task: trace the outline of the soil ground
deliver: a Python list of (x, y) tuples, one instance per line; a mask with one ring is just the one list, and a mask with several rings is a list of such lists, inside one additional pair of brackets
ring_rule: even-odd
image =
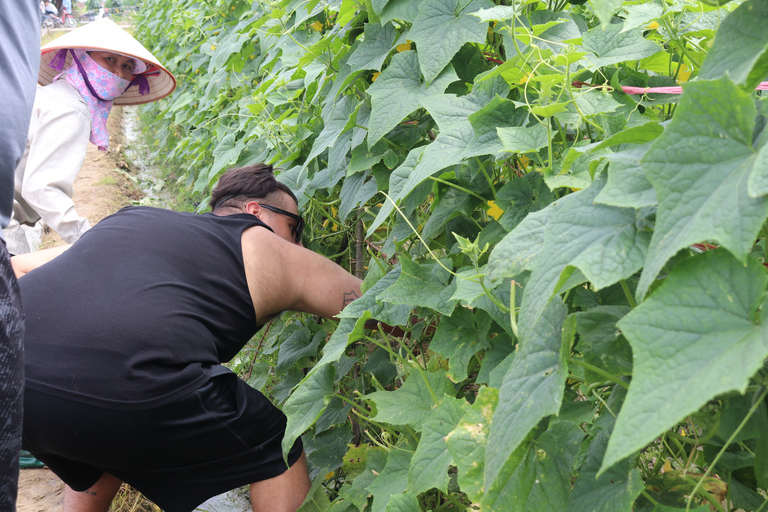
[[(110, 137), (109, 152), (99, 152), (95, 145), (89, 144), (84, 163), (75, 182), (73, 199), (78, 213), (88, 218), (92, 226), (105, 217), (140, 198), (142, 194), (134, 184), (126, 175), (126, 171), (130, 172), (123, 153), (125, 143), (122, 119), (123, 112), (121, 107), (113, 107), (108, 122)], [(64, 484), (47, 468), (41, 469), (21, 469), (16, 512), (61, 512)], [(63, 243), (62, 239), (50, 229), (46, 229), (40, 248), (54, 247)]]

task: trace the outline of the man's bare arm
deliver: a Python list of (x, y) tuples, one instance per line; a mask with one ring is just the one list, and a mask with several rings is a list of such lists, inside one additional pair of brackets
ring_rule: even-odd
[(15, 275), (18, 278), (53, 259), (69, 248), (69, 244), (59, 246), (29, 253), (13, 256), (11, 262)]
[(362, 295), (360, 288), (362, 281), (346, 271), (341, 267), (325, 257), (286, 241), (261, 227), (254, 227), (245, 231), (242, 238), (243, 254), (247, 279), (257, 316), (261, 321), (267, 317), (285, 310), (295, 310), (325, 317), (334, 317), (349, 303)]

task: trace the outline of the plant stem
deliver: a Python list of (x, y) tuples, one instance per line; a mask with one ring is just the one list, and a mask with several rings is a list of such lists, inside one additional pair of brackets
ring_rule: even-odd
[(620, 280), (620, 282), (622, 288), (629, 303), (630, 307), (634, 309), (637, 305), (633, 296), (630, 291), (625, 279)]
[(600, 375), (621, 386), (626, 389), (628, 389), (629, 385), (617, 377), (595, 366), (585, 362), (581, 360), (571, 358), (568, 363), (580, 366), (592, 372)]

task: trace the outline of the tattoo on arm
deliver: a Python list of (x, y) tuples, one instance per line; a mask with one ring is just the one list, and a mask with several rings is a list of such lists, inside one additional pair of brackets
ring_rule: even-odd
[(359, 295), (354, 291), (350, 292), (348, 292), (343, 294), (343, 302), (344, 306), (348, 305), (350, 303), (359, 298)]

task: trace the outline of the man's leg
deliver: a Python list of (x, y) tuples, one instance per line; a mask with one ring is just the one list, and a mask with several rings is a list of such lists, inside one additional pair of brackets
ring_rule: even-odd
[(65, 487), (63, 508), (63, 512), (106, 512), (111, 504), (114, 497), (120, 488), (122, 481), (109, 474), (105, 473), (92, 487), (85, 491), (81, 492), (75, 491), (68, 486)]
[(277, 477), (254, 483), (250, 485), (250, 498), (253, 512), (295, 512), (304, 500), (311, 486), (307, 468), (306, 455), (302, 452), (301, 457), (286, 471)]

